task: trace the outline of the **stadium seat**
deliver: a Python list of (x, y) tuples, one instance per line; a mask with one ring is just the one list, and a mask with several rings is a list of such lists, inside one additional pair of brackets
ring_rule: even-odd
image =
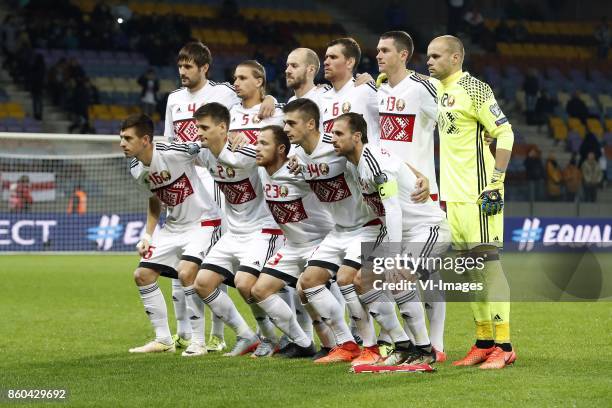
[(584, 138), (586, 134), (586, 129), (583, 123), (577, 118), (573, 117), (569, 117), (568, 120), (568, 128), (575, 131), (579, 134), (581, 138)]
[(602, 140), (603, 138), (604, 130), (601, 123), (598, 119), (592, 118), (588, 118), (587, 121), (587, 129), (592, 133), (599, 139)]

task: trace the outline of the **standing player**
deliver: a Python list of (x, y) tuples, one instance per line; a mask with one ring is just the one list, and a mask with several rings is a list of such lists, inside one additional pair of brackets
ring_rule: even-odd
[[(379, 216), (385, 216), (389, 240), (392, 243), (408, 243), (408, 250), (419, 257), (425, 258), (446, 251), (450, 237), (444, 213), (436, 203), (430, 199), (423, 203), (413, 202), (411, 196), (416, 187), (417, 177), (401, 159), (384, 148), (366, 143), (368, 139), (366, 123), (361, 115), (354, 113), (347, 113), (335, 119), (332, 140), (336, 153), (347, 158), (349, 170), (353, 172), (358, 179), (365, 200)], [(437, 360), (429, 339), (422, 306), (419, 302), (409, 299), (410, 293), (406, 292), (394, 295), (402, 315), (409, 315), (408, 325), (415, 338), (415, 348), (410, 342), (408, 337), (397, 321), (394, 308), (388, 301), (380, 300), (382, 292), (376, 289), (371, 289), (361, 297), (382, 327), (390, 333), (396, 346), (395, 352), (385, 360), (385, 364), (391, 365), (404, 364), (430, 364)]]
[[(366, 121), (371, 134), (379, 135), (379, 124), (378, 101), (376, 87), (373, 81), (356, 87), (353, 75), (361, 57), (361, 51), (359, 45), (351, 38), (340, 38), (330, 42), (327, 47), (324, 63), (325, 79), (331, 82), (332, 88), (323, 94), (320, 107), (325, 136), (330, 137), (334, 119), (343, 113), (354, 112), (362, 114)], [(378, 144), (378, 138), (371, 143)]]
[(252, 60), (247, 60), (242, 62), (236, 67), (234, 75), (234, 85), (236, 92), (242, 102), (230, 108), (230, 126), (229, 131), (239, 133), (245, 136), (248, 140), (250, 144), (256, 144), (260, 128), (270, 125), (282, 125), (283, 121), (283, 113), (280, 107), (277, 105), (271, 117), (264, 119), (260, 119), (259, 112), (263, 101), (265, 97), (266, 87), (266, 75), (264, 67), (256, 61)]
[[(503, 244), (503, 193), (505, 172), (510, 158), (514, 138), (511, 126), (499, 107), (489, 85), (462, 71), (464, 52), (463, 43), (455, 36), (446, 35), (434, 39), (428, 46), (428, 68), (432, 76), (442, 82), (438, 91), (438, 123), (440, 138), (440, 183), (442, 198), (447, 204), (447, 211), (454, 249), (461, 251), (467, 256), (485, 257), (484, 284), (490, 296), (471, 303), (476, 327), (476, 343), (464, 358), (452, 364), (460, 366), (481, 364), (480, 369), (498, 369), (514, 362), (516, 357), (511, 345), (509, 325), (510, 313), (509, 288), (500, 262), (498, 249)], [(495, 158), (484, 143), (483, 134), (484, 129), (497, 141)], [(498, 299), (503, 301), (491, 301), (491, 295)], [(478, 279), (470, 274), (469, 278)]]
[(287, 58), (285, 74), (287, 87), (293, 90), (294, 95), (290, 97), (288, 103), (298, 98), (306, 98), (311, 100), (319, 106), (321, 97), (324, 92), (330, 89), (329, 85), (319, 87), (315, 85), (314, 80), (318, 73), (320, 68), (320, 61), (315, 51), (308, 48), (296, 48), (289, 54)]
[[(414, 49), (412, 38), (405, 31), (390, 31), (381, 35), (377, 48), (377, 60), (380, 73), (386, 75), (387, 81), (381, 84), (378, 90), (380, 121), (380, 145), (406, 162), (414, 169), (419, 169), (429, 181), (429, 187), (432, 201), (438, 202), (438, 185), (436, 179), (434, 156), (434, 130), (437, 118), (436, 86), (430, 79), (414, 72), (406, 70), (406, 65), (412, 56)], [(425, 298), (425, 305), (430, 323), (431, 341), (438, 354), (438, 361), (445, 361), (443, 339), (446, 303)], [(436, 271), (431, 278), (435, 281), (440, 281), (439, 275)], [(426, 297), (431, 292), (425, 292)]]
[[(241, 101), (231, 85), (227, 83), (218, 83), (208, 79), (208, 74), (212, 61), (210, 49), (200, 42), (189, 42), (180, 49), (177, 59), (178, 69), (182, 87), (171, 93), (168, 98), (166, 110), (164, 136), (171, 142), (183, 143), (198, 141), (197, 127), (193, 114), (198, 108), (206, 103), (213, 102), (221, 103), (229, 109)], [(174, 305), (177, 322), (177, 333), (174, 337), (177, 347), (185, 347), (189, 342), (191, 335), (188, 317), (186, 313), (184, 296), (179, 281), (174, 279), (172, 284)], [(213, 325), (208, 346), (209, 351), (221, 351), (226, 347), (223, 338), (223, 323), (213, 315)], [(206, 171), (200, 171), (203, 183), (209, 193), (221, 207), (223, 200), (218, 189), (215, 189), (213, 181)], [(261, 106), (260, 117), (267, 117), (273, 112), (275, 101), (269, 96)]]
[[(204, 188), (196, 172), (195, 162), (199, 148), (196, 144), (152, 144), (153, 122), (145, 115), (131, 115), (121, 125), (121, 146), (127, 157), (132, 157), (131, 172), (137, 183), (151, 195), (147, 215), (146, 232), (137, 247), (142, 258), (134, 274), (146, 312), (156, 332), (156, 339), (143, 346), (131, 349), (131, 353), (174, 352), (175, 346), (169, 330), (165, 300), (157, 284), (160, 275), (180, 279), (186, 299), (193, 335), (193, 340), (182, 356), (191, 356), (205, 354), (203, 303), (194, 293), (193, 283), (204, 255), (220, 233), (221, 217), (219, 209)], [(162, 203), (168, 207), (166, 221), (163, 227), (157, 229)]]
[[(237, 333), (237, 341), (229, 356), (241, 355), (256, 348), (254, 356), (272, 355), (276, 344), (275, 327), (251, 296), (251, 290), (265, 262), (276, 253), (283, 241), (282, 234), (267, 209), (263, 197), (263, 193), (255, 159), (255, 151), (247, 146), (232, 153), (228, 140), (228, 131), (230, 120), (229, 111), (222, 104), (210, 103), (199, 108), (195, 113), (203, 149), (200, 153), (200, 159), (222, 191), (225, 199), (228, 230), (215, 245), (205, 258), (195, 284), (197, 292), (211, 310)], [(252, 309), (263, 337), (260, 347), (258, 337), (247, 325), (226, 293), (217, 288), (224, 282), (233, 283)]]
[(287, 284), (294, 288), (310, 256), (321, 242), (333, 224), (331, 217), (324, 209), (302, 176), (292, 174), (287, 165), (288, 161), (287, 154), (291, 146), (289, 139), (280, 126), (269, 126), (262, 129), (257, 141), (257, 162), (260, 167), (259, 171), (267, 204), (275, 220), (283, 231), (286, 241), (280, 251), (267, 263), (252, 290), (253, 297), (258, 300), (258, 304), (270, 317), (274, 322), (292, 341), (287, 348), (281, 350), (282, 354), (288, 357), (309, 357), (316, 354), (312, 340), (312, 325), (308, 336), (298, 324), (294, 311), (275, 294)]
[[(305, 178), (321, 203), (330, 212), (335, 223), (334, 229), (327, 235), (310, 258), (306, 270), (300, 277), (300, 285), (307, 300), (313, 308), (331, 328), (336, 338), (337, 346), (326, 356), (314, 361), (318, 363), (327, 363), (341, 361), (351, 361), (357, 357), (374, 363), (380, 359), (372, 320), (359, 300), (353, 282), (358, 271), (361, 267), (361, 247), (348, 251), (350, 245), (353, 241), (368, 242), (382, 242), (385, 236), (385, 229), (383, 223), (363, 201), (358, 183), (346, 170), (346, 159), (335, 154), (330, 138), (319, 133), (319, 110), (315, 103), (308, 99), (302, 98), (285, 105), (285, 129), (292, 143), (297, 144), (296, 154)], [(334, 274), (352, 317), (356, 323), (364, 345), (362, 352), (356, 344), (344, 319), (343, 309), (325, 285)]]

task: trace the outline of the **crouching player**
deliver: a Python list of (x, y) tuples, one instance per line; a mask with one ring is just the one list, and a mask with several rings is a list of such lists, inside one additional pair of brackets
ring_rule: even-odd
[[(347, 168), (359, 181), (364, 199), (379, 216), (385, 216), (388, 235), (390, 243), (404, 242), (407, 250), (415, 257), (424, 259), (442, 253), (448, 249), (450, 242), (450, 234), (444, 214), (437, 203), (429, 199), (421, 203), (416, 203), (410, 198), (417, 185), (417, 177), (407, 164), (383, 148), (368, 144), (367, 125), (362, 116), (355, 113), (347, 113), (336, 118), (333, 128), (332, 142), (337, 154), (344, 156), (348, 159)], [(410, 341), (407, 335), (398, 331), (393, 305), (381, 297), (385, 293), (378, 289), (374, 289), (364, 273), (362, 277), (362, 286), (370, 290), (359, 297), (376, 318), (382, 328), (388, 331), (395, 343), (395, 351), (384, 360), (383, 365), (416, 365), (429, 364), (436, 361), (436, 354), (431, 345), (426, 327), (424, 311), (418, 297), (418, 289), (393, 294), (402, 315), (414, 337), (414, 346)]]
[[(213, 244), (220, 233), (221, 215), (217, 206), (207, 192), (196, 172), (195, 163), (200, 146), (193, 144), (176, 144), (152, 143), (153, 121), (145, 115), (130, 115), (121, 125), (120, 145), (126, 156), (132, 158), (131, 173), (139, 186), (150, 194), (147, 216), (146, 232), (137, 247), (142, 258), (134, 275), (146, 312), (155, 330), (156, 338), (143, 346), (130, 349), (131, 353), (174, 352), (175, 348), (168, 324), (166, 304), (157, 282), (160, 275), (180, 279), (186, 298), (193, 335), (191, 344), (181, 355), (188, 356), (195, 355), (196, 348), (205, 354), (204, 321), (203, 314), (204, 304), (198, 296), (194, 296), (193, 284), (204, 255)], [(162, 203), (167, 206), (167, 217), (163, 227), (157, 229)]]
[[(233, 349), (225, 355), (234, 356), (244, 354), (255, 349), (254, 356), (264, 356), (273, 354), (277, 342), (274, 324), (251, 296), (251, 290), (262, 268), (269, 258), (275, 254), (283, 241), (282, 233), (266, 208), (253, 148), (245, 147), (232, 152), (228, 137), (230, 114), (226, 107), (218, 103), (208, 103), (194, 112), (202, 145), (199, 157), (202, 163), (208, 170), (223, 193), (224, 198), (228, 230), (206, 256), (195, 283), (196, 291), (210, 309), (237, 333), (237, 341)], [(227, 294), (218, 289), (223, 282), (235, 287), (249, 305), (256, 319), (263, 341), (250, 329)]]
[(274, 257), (268, 261), (252, 290), (253, 297), (258, 301), (258, 305), (269, 315), (272, 321), (293, 341), (279, 352), (286, 357), (313, 357), (315, 352), (311, 336), (306, 334), (299, 325), (293, 311), (276, 293), (287, 284), (294, 288), (300, 275), (305, 268), (309, 258), (324, 238), (333, 224), (330, 215), (321, 205), (302, 175), (296, 175), (289, 171), (287, 154), (291, 146), (288, 136), (280, 126), (268, 126), (261, 129), (257, 143), (257, 162), (260, 167), (259, 172), (264, 190), (265, 198), (271, 213), (283, 232), (286, 240), (284, 245)]

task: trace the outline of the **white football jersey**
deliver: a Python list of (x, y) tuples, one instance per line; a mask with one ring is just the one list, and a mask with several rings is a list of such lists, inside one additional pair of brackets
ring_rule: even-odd
[(384, 147), (425, 175), (429, 179), (431, 198), (438, 201), (438, 185), (436, 179), (434, 156), (434, 131), (437, 115), (436, 84), (425, 77), (413, 72), (407, 76), (395, 87), (391, 87), (387, 82), (382, 84), (378, 91), (378, 103), (380, 115), (380, 145)]
[(206, 167), (225, 198), (225, 213), (228, 224), (228, 230), (234, 234), (246, 234), (263, 229), (278, 229), (264, 202), (263, 192), (255, 158), (255, 150), (250, 147), (244, 147), (233, 153), (228, 141), (217, 158), (207, 149), (203, 148), (199, 154), (200, 162)]
[(146, 191), (151, 195), (156, 195), (167, 208), (167, 214), (165, 226), (169, 231), (176, 232), (191, 227), (195, 223), (207, 220), (221, 220), (221, 213), (204, 187), (196, 172), (195, 162), (197, 158), (198, 147), (194, 144), (179, 144), (155, 143), (151, 164), (147, 166), (134, 158), (131, 162), (131, 173), (142, 190)]
[(374, 81), (358, 86), (354, 85), (355, 80), (351, 79), (340, 90), (336, 91), (333, 87), (322, 94), (320, 107), (322, 124), (325, 134), (331, 136), (334, 119), (344, 113), (353, 112), (362, 114), (367, 124), (367, 131), (368, 141), (373, 144), (378, 144), (380, 132), (379, 124), (378, 100), (376, 87)]
[(322, 135), (312, 154), (308, 155), (301, 147), (296, 147), (295, 152), (298, 160), (302, 167), (302, 174), (317, 198), (329, 212), (337, 228), (344, 229), (356, 229), (377, 218), (373, 211), (367, 206), (361, 196), (361, 191), (357, 179), (350, 173), (346, 172), (347, 158), (336, 155), (330, 137), (326, 135)]
[(270, 176), (263, 167), (259, 167), (259, 174), (262, 182), (264, 194), (270, 212), (287, 239), (291, 243), (300, 244), (322, 240), (333, 226), (334, 224), (329, 213), (321, 204), (302, 175), (293, 175), (286, 166), (285, 164)]
[(219, 83), (208, 80), (205, 86), (196, 92), (190, 92), (188, 88), (181, 88), (176, 90), (169, 94), (166, 109), (164, 136), (171, 142), (186, 142), (198, 140), (197, 125), (193, 115), (198, 108), (207, 103), (216, 102), (221, 104), (229, 109), (235, 104), (240, 103), (240, 99), (236, 94), (233, 87), (228, 82)]
[[(414, 228), (423, 225), (437, 225), (445, 219), (445, 214), (440, 208), (438, 204), (430, 199), (423, 203), (414, 203), (410, 196), (415, 190), (417, 178), (411, 169), (397, 156), (380, 146), (366, 144), (356, 167), (349, 162), (347, 166), (351, 172), (356, 173), (364, 200), (378, 216), (385, 216), (388, 233), (391, 241), (398, 242), (402, 240), (402, 236)], [(392, 217), (401, 217), (402, 222), (398, 223), (399, 219), (389, 219), (388, 209), (392, 203), (395, 207), (396, 212)], [(397, 195), (393, 192), (395, 188)]]
[[(320, 107), (321, 106), (322, 98), (323, 94), (330, 89), (332, 89), (330, 85), (325, 84), (321, 86), (316, 85), (312, 88), (305, 94), (301, 98), (309, 99), (314, 102)], [(294, 100), (299, 98), (294, 95), (289, 98), (288, 102), (292, 102)]]
[(282, 127), (284, 124), (283, 119), (284, 115), (282, 110), (281, 105), (276, 105), (275, 111), (271, 117), (263, 119), (260, 119), (258, 116), (261, 105), (260, 103), (250, 108), (245, 108), (241, 103), (233, 106), (230, 111), (230, 121), (229, 132), (239, 132), (246, 136), (251, 144), (256, 144), (260, 129), (269, 125), (277, 125)]

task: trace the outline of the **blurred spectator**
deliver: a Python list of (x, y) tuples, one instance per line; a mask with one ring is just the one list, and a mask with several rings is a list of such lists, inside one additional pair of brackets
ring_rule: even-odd
[(526, 175), (529, 185), (529, 195), (530, 201), (535, 201), (541, 199), (540, 194), (542, 182), (544, 179), (544, 167), (538, 150), (534, 147), (529, 150), (528, 155), (524, 161), (524, 166), (526, 171)]
[(45, 76), (46, 69), (44, 57), (39, 53), (37, 53), (29, 69), (29, 77), (27, 82), (29, 86), (32, 97), (33, 113), (34, 118), (41, 121), (43, 117), (43, 93), (45, 86)]
[(457, 35), (457, 33), (463, 31), (463, 18), (465, 2), (464, 0), (448, 0), (448, 12), (447, 33), (451, 35)]
[(65, 106), (66, 96), (64, 85), (68, 78), (67, 75), (67, 62), (65, 58), (61, 58), (51, 67), (47, 74), (48, 80), (48, 87), (51, 99), (54, 104), (63, 108)]
[(606, 150), (602, 147), (600, 151), (600, 155), (598, 160), (600, 168), (601, 168), (602, 172), (602, 178), (600, 188), (605, 188), (606, 187), (608, 178), (607, 177), (607, 159), (605, 151)]
[(586, 124), (586, 120), (588, 117), (588, 109), (585, 103), (580, 97), (580, 93), (577, 89), (572, 95), (572, 96), (568, 101), (566, 107), (566, 111), (569, 116), (578, 118), (584, 123)]
[(29, 178), (27, 175), (23, 175), (15, 182), (10, 184), (9, 191), (9, 208), (11, 211), (22, 212), (29, 211), (32, 204), (33, 200), (31, 193), (31, 187)]
[(20, 27), (16, 17), (10, 14), (5, 17), (0, 30), (0, 40), (2, 52), (4, 56), (3, 68), (8, 68), (8, 64), (10, 64), (17, 51), (17, 43)]
[(595, 155), (595, 159), (598, 160), (601, 154), (601, 145), (596, 136), (592, 132), (587, 132), (585, 137), (580, 146), (580, 159), (579, 166), (582, 166), (582, 163), (586, 160), (589, 153), (593, 153)]
[(551, 96), (546, 89), (541, 89), (540, 96), (537, 100), (535, 108), (536, 118), (536, 124), (540, 125), (544, 124), (548, 122), (549, 118), (554, 112), (558, 102), (556, 98)]
[(597, 198), (597, 189), (603, 177), (602, 171), (597, 160), (596, 160), (594, 152), (589, 152), (587, 158), (581, 166), (581, 170), (583, 175), (584, 187), (584, 202), (595, 202)]
[(82, 189), (80, 185), (77, 185), (75, 188), (68, 201), (67, 214), (72, 214), (81, 215), (86, 213), (87, 209), (87, 196), (86, 192)]
[(72, 133), (76, 131), (79, 133), (95, 133), (89, 122), (89, 106), (98, 102), (98, 93), (96, 89), (87, 77), (81, 77), (76, 82), (76, 86), (72, 95), (70, 109), (73, 114), (73, 122), (69, 128), (69, 132)]
[(547, 182), (547, 199), (553, 201), (557, 201), (561, 198), (562, 174), (561, 170), (556, 160), (554, 153), (550, 153), (546, 164)]
[(536, 110), (537, 97), (539, 90), (539, 80), (536, 72), (534, 68), (530, 68), (527, 73), (525, 77), (523, 85), (523, 89), (525, 93), (526, 107), (526, 120), (529, 125), (537, 124), (535, 112)]
[(571, 202), (576, 201), (577, 197), (581, 187), (582, 181), (582, 174), (580, 170), (577, 165), (577, 161), (575, 156), (573, 156), (568, 164), (564, 169), (562, 174), (565, 187), (565, 200)]
[(471, 41), (475, 43), (480, 43), (481, 37), (485, 27), (484, 24), (484, 19), (481, 13), (476, 6), (477, 5), (473, 5), (468, 12), (466, 12), (463, 18), (466, 24), (467, 31), (471, 38)]
[(158, 100), (158, 94), (160, 83), (153, 68), (149, 68), (145, 74), (141, 75), (138, 79), (138, 83), (141, 87), (141, 94), (140, 94), (143, 113), (152, 116), (155, 111)]
[(607, 21), (607, 17), (603, 16), (600, 24), (595, 28), (594, 36), (598, 44), (598, 57), (603, 60), (607, 59), (610, 46), (612, 39), (612, 35)]

